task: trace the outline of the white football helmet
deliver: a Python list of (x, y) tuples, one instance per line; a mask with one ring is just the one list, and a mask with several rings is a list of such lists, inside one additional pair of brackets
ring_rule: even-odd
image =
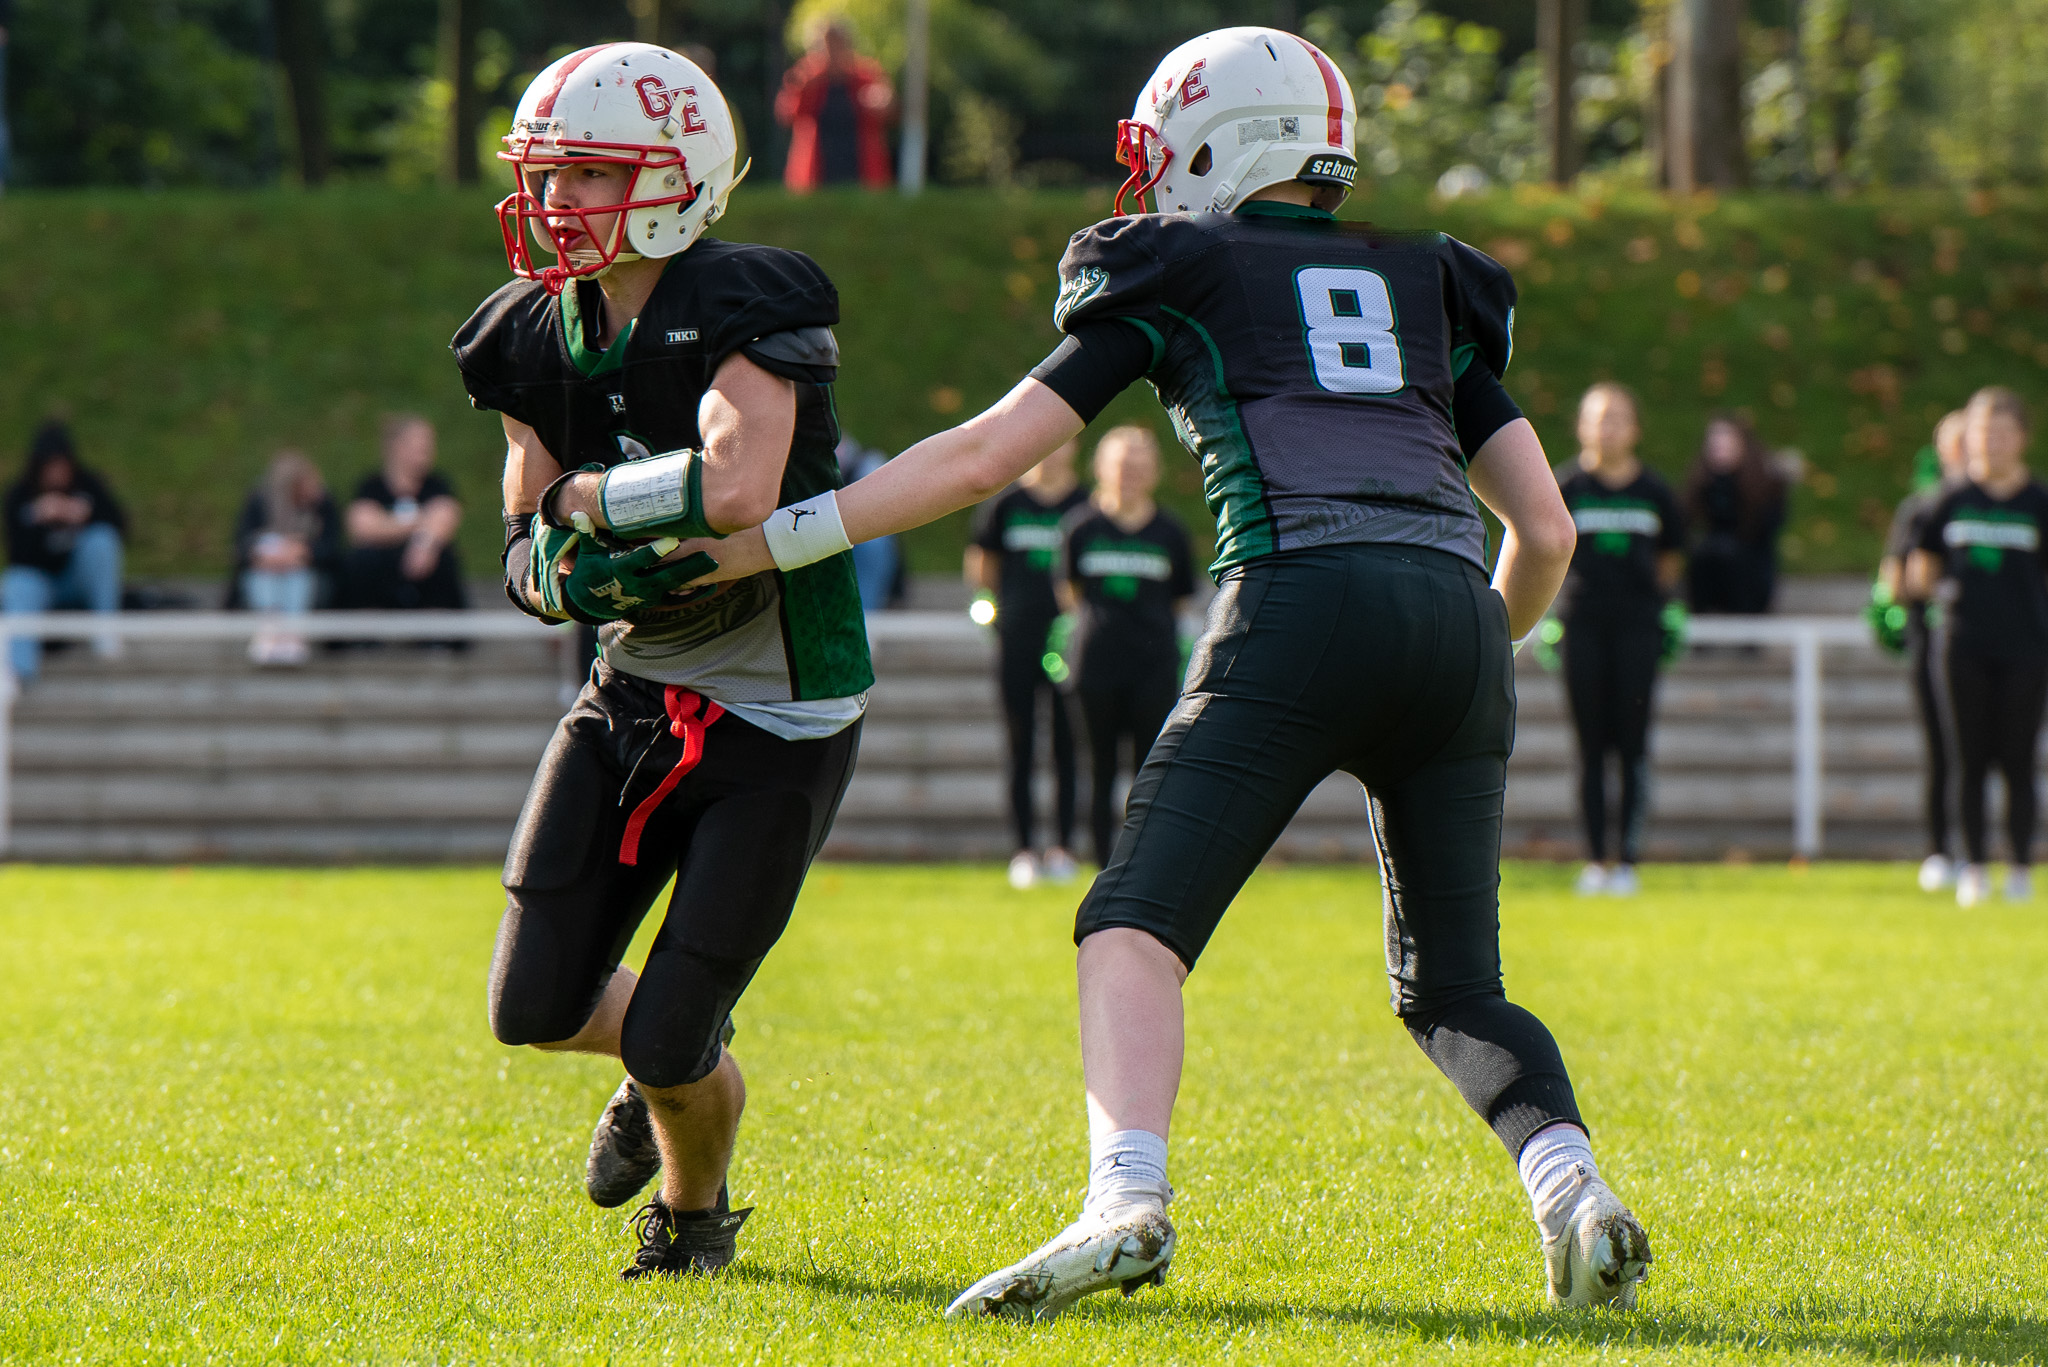
[[(541, 281), (550, 293), (559, 293), (571, 278), (600, 276), (619, 260), (672, 256), (685, 250), (723, 213), (727, 199), (747, 168), (736, 167), (737, 145), (733, 121), (723, 95), (702, 68), (676, 52), (644, 43), (619, 42), (582, 49), (551, 64), (522, 95), (501, 159), (513, 164), (520, 185), (497, 208), (511, 270), (518, 276)], [(548, 205), (547, 179), (558, 167), (597, 159), (635, 168), (620, 205), (581, 209)], [(536, 268), (531, 249), (535, 241), (556, 257), (555, 265)], [(612, 215), (611, 230), (601, 238), (591, 221)]]
[(1358, 172), (1353, 152), (1357, 107), (1347, 79), (1323, 52), (1303, 38), (1273, 28), (1241, 27), (1213, 31), (1183, 44), (1162, 61), (1129, 118), (1119, 124), (1117, 160), (1133, 169), (1116, 196), (1115, 212), (1123, 214), (1125, 196), (1135, 191), (1139, 213), (1149, 191), (1159, 212), (1231, 211), (1259, 188), (1295, 179), (1350, 190)]

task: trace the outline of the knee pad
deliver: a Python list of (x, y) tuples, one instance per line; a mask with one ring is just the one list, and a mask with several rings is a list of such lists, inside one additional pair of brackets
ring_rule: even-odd
[(734, 1031), (731, 1012), (762, 960), (721, 960), (683, 950), (658, 950), (649, 959), (621, 1029), (621, 1059), (629, 1075), (643, 1085), (661, 1088), (684, 1086), (701, 1080), (715, 1069)]

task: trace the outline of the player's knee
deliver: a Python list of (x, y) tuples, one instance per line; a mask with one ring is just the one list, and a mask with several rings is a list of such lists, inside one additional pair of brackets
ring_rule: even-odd
[(702, 1080), (715, 1070), (723, 1054), (721, 1030), (715, 1026), (706, 1036), (627, 1029), (621, 1036), (621, 1060), (628, 1075), (644, 1087), (671, 1088), (686, 1086)]
[(542, 1046), (572, 1039), (583, 1029), (591, 1014), (589, 1003), (573, 1004), (535, 1000), (495, 990), (495, 984), (489, 1000), (489, 1017), (493, 1035), (500, 1043), (510, 1046)]

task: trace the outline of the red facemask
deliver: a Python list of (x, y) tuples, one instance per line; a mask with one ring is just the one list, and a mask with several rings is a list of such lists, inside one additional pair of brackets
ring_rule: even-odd
[[(535, 150), (531, 136), (507, 137), (508, 150), (497, 155), (513, 165), (520, 186), (496, 208), (511, 272), (517, 277), (539, 281), (550, 295), (558, 295), (571, 279), (594, 276), (611, 267), (625, 249), (628, 214), (634, 211), (690, 203), (697, 197), (697, 187), (690, 182), (686, 160), (673, 149), (630, 144), (577, 144), (577, 155)], [(619, 203), (585, 208), (548, 205), (544, 194), (547, 172), (593, 161), (636, 168), (625, 197)], [(678, 193), (653, 198), (634, 198), (634, 191), (646, 170), (680, 170), (683, 183)], [(534, 237), (541, 237), (553, 247), (557, 263), (544, 268), (536, 267), (532, 253)], [(609, 215), (617, 215), (606, 240), (600, 240), (594, 221)], [(582, 239), (576, 250), (595, 253), (595, 260), (572, 262), (570, 243)]]

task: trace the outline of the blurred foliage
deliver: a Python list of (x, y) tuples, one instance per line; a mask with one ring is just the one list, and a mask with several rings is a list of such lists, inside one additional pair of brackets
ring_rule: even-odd
[[(1390, 184), (1366, 188), (1346, 215), (1448, 230), (1508, 264), (1522, 288), (1516, 361), (1506, 380), (1557, 460), (1572, 453), (1572, 406), (1587, 383), (1612, 377), (1644, 397), (1645, 456), (1668, 475), (1681, 477), (1714, 409), (1746, 409), (1772, 446), (1802, 450), (1806, 464), (1784, 550), (1792, 570), (1866, 567), (1935, 419), (1982, 383), (2012, 384), (2048, 412), (2048, 201), (2041, 194), (1917, 191), (1842, 197), (1765, 193), (1681, 202), (1597, 185), (1576, 196), (1525, 186), (1440, 204)], [(315, 193), (16, 193), (0, 199), (0, 252), (39, 264), (0, 281), (0, 329), (43, 342), (16, 350), (0, 381), (0, 471), (14, 467), (36, 421), (54, 409), (72, 414), (87, 461), (107, 472), (135, 512), (138, 573), (211, 573), (224, 565), (233, 511), (273, 449), (301, 445), (344, 490), (374, 464), (377, 416), (388, 409), (421, 410), (440, 426), (444, 463), (472, 504), (463, 542), (472, 570), (490, 566), (499, 548), (493, 504), (503, 444), (496, 419), (470, 410), (445, 347), (451, 332), (507, 276), (487, 193), (339, 186)], [(892, 452), (993, 402), (1053, 346), (1054, 265), (1070, 233), (1108, 212), (1106, 191), (939, 191), (919, 202), (841, 191), (799, 200), (750, 181), (720, 233), (804, 249), (829, 270), (843, 297), (841, 415), (861, 441)], [(966, 519), (959, 515), (909, 538), (915, 568), (955, 570)], [(1170, 460), (1165, 497), (1205, 534), (1193, 462)], [(1138, 421), (1172, 437), (1149, 390), (1133, 386), (1097, 422)]]

